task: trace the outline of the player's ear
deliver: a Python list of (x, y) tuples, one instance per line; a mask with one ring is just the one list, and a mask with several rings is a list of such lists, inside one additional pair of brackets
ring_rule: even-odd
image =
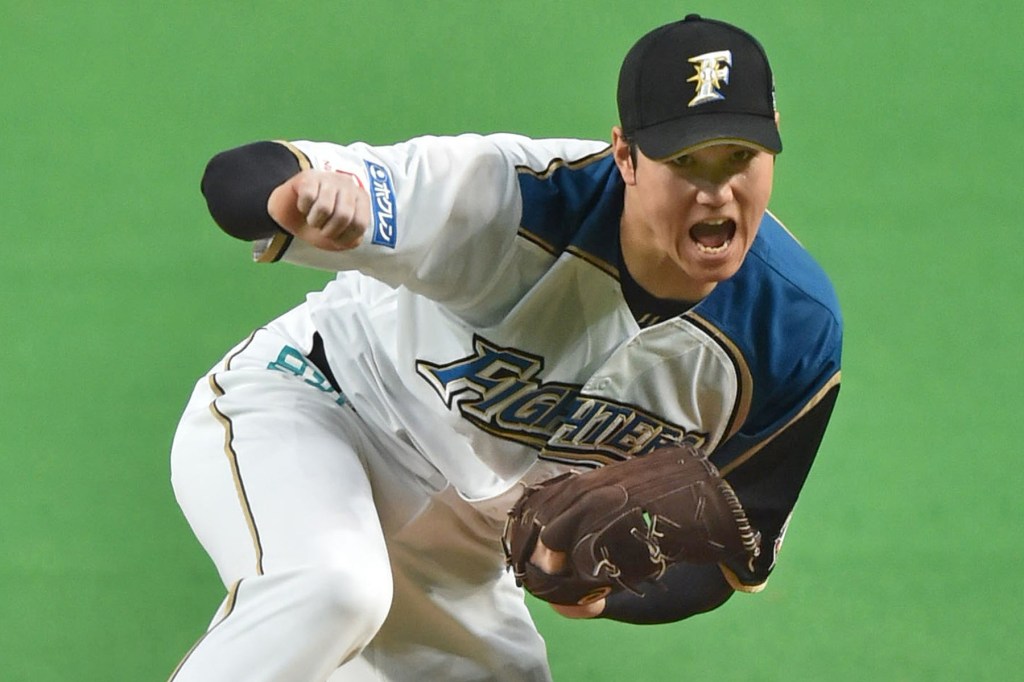
[(635, 156), (631, 144), (624, 136), (622, 130), (619, 126), (612, 127), (612, 149), (614, 158), (617, 166), (624, 181), (628, 185), (634, 185), (636, 181)]

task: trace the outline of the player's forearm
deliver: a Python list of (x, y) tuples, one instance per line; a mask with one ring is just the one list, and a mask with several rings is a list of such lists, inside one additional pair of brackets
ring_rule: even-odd
[(668, 571), (657, 584), (645, 584), (643, 591), (645, 595), (641, 597), (628, 592), (616, 592), (608, 597), (606, 606), (600, 617), (607, 619), (636, 624), (654, 624), (675, 622), (697, 614), (713, 610), (727, 601), (734, 593), (716, 564), (699, 565), (689, 564), (677, 564)]
[(273, 142), (257, 142), (222, 152), (213, 157), (206, 167), (200, 186), (213, 220), (228, 234), (241, 240), (252, 241), (270, 237), (282, 230), (270, 216), (267, 210), (268, 199), (273, 190), (300, 171), (299, 161), (285, 145)]

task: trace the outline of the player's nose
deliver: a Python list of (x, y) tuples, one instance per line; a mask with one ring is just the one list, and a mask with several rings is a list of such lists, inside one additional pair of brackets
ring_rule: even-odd
[(733, 197), (732, 186), (730, 181), (731, 177), (727, 176), (722, 178), (714, 177), (702, 178), (696, 183), (697, 187), (696, 202), (702, 206), (715, 207), (720, 207), (725, 205), (731, 201)]

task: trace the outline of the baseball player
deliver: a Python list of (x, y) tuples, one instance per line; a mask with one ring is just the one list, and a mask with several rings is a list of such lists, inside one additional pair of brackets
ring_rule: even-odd
[[(198, 382), (173, 440), (172, 481), (180, 506), (228, 590), (204, 635), (173, 672), (172, 680), (550, 680), (544, 644), (524, 604), (522, 584), (568, 617), (600, 617), (635, 623), (671, 622), (716, 608), (736, 592), (763, 589), (839, 392), (842, 322), (827, 275), (767, 208), (780, 141), (770, 66), (759, 42), (736, 26), (691, 15), (641, 37), (623, 61), (618, 88), (619, 123), (607, 141), (529, 138), (508, 134), (423, 137), (388, 146), (300, 141), (262, 141), (220, 153), (209, 162), (201, 185), (213, 219), (226, 233), (253, 243), (259, 262), (284, 261), (338, 273), (325, 288), (245, 338)], [(643, 517), (615, 541), (586, 544), (583, 530), (620, 498), (639, 501), (620, 516)], [(651, 559), (635, 572), (618, 553), (633, 537)], [(571, 574), (587, 582), (582, 592), (544, 586)], [(561, 514), (590, 513), (569, 523), (545, 521), (555, 506)], [(687, 483), (673, 482), (685, 464)]]

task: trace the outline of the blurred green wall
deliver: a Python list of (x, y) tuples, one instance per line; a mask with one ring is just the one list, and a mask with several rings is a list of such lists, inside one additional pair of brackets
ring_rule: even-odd
[(0, 373), (0, 680), (163, 680), (205, 626), (222, 594), (215, 573), (177, 511), (168, 480), (168, 441), (194, 380), (239, 338), (325, 282), (325, 274), (249, 263), (247, 248), (212, 228), (197, 189), (204, 162), (217, 150), (265, 137), (392, 142), (421, 133), (500, 132), (606, 138), (615, 120), (614, 89), (619, 61), (632, 42), (649, 28), (692, 11), (742, 24), (766, 44), (776, 72), (786, 152), (779, 159), (773, 209), (834, 276), (848, 324), (843, 388), (837, 410), (769, 588), (759, 596), (738, 596), (716, 613), (669, 626), (645, 627), (562, 620), (532, 601), (551, 653), (556, 680), (1005, 680), (1021, 678), (1022, 587), (1014, 578), (1021, 564), (1021, 401), (1024, 269), (1019, 252), (1024, 65), (1020, 3), (838, 3), (541, 1), (148, 3), (102, 0), (85, 3), (1, 0), (0, 5), (0, 209), (5, 249), (0, 281), (2, 361)]

